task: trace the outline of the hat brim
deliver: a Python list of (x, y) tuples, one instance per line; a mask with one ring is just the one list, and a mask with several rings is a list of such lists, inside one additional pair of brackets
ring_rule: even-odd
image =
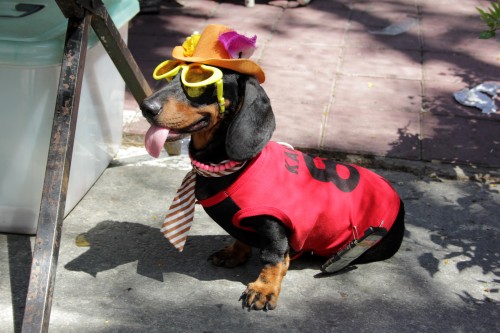
[(254, 75), (258, 80), (262, 84), (265, 80), (265, 73), (258, 64), (251, 60), (247, 59), (221, 59), (215, 58), (193, 57), (188, 57), (184, 56), (184, 48), (181, 46), (176, 46), (173, 50), (172, 57), (176, 59), (181, 61), (198, 63), (220, 67), (228, 69), (233, 70), (240, 73), (250, 75)]

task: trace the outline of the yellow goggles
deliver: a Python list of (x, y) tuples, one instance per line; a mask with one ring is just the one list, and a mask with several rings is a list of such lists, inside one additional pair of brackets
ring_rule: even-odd
[(184, 62), (172, 60), (167, 60), (158, 65), (153, 72), (154, 79), (158, 80), (165, 79), (170, 80), (174, 77), (181, 71), (181, 81), (188, 95), (193, 98), (198, 97), (205, 91), (206, 87), (212, 84), (216, 84), (217, 94), (217, 98), (221, 113), (225, 112), (225, 101), (223, 95), (223, 82), (222, 78), (223, 74), (219, 68), (197, 63), (185, 64)]

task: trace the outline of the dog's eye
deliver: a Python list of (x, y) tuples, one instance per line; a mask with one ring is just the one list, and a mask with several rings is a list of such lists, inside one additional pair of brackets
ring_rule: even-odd
[(189, 87), (185, 86), (186, 92), (188, 96), (195, 98), (200, 96), (205, 92), (206, 88), (206, 86), (198, 87)]

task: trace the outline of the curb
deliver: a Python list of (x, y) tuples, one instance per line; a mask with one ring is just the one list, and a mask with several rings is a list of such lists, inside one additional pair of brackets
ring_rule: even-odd
[(296, 147), (296, 149), (323, 157), (331, 158), (348, 163), (352, 163), (369, 168), (382, 169), (390, 171), (396, 171), (409, 173), (420, 177), (439, 178), (454, 180), (469, 181), (473, 181), (491, 184), (500, 184), (500, 171), (498, 168), (482, 166), (449, 163), (437, 161), (418, 161), (401, 159), (388, 157), (354, 154), (311, 149)]
[[(343, 162), (356, 164), (364, 167), (392, 171), (406, 172), (420, 177), (439, 178), (466, 181), (473, 181), (491, 184), (500, 184), (500, 170), (497, 168), (472, 165), (446, 163), (438, 161), (417, 161), (386, 157), (363, 155), (347, 153), (296, 147), (296, 149), (305, 152), (323, 157), (332, 158)], [(123, 133), (122, 140), (122, 147), (140, 147), (144, 145), (144, 135), (133, 133)]]

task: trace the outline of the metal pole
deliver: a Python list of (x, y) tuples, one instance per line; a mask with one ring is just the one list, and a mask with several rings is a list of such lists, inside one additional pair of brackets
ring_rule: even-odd
[(69, 18), (60, 77), (46, 171), (43, 190), (28, 291), (23, 321), (22, 332), (47, 332), (49, 323), (61, 235), (74, 139), (89, 32), (91, 25), (137, 102), (139, 103), (152, 93), (151, 89), (118, 31), (101, 0), (55, 0), (65, 17)]
[(91, 24), (94, 31), (100, 40), (125, 82), (128, 88), (134, 97), (137, 103), (141, 103), (145, 98), (153, 93), (142, 73), (112, 20), (104, 6), (104, 5), (96, 7), (93, 11), (93, 15)]
[(43, 189), (37, 233), (35, 241), (31, 273), (22, 328), (22, 332), (47, 332), (48, 330), (57, 263), (58, 259), (62, 224), (64, 214), (66, 197), (76, 124), (88, 38), (90, 28), (91, 14), (86, 14), (81, 18), (69, 17), (58, 89), (46, 171)]

